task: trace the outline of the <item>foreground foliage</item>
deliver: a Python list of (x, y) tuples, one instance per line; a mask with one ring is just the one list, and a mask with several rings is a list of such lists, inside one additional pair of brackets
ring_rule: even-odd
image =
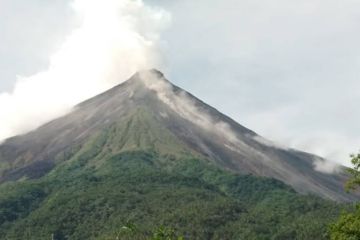
[[(344, 211), (341, 215), (337, 222), (330, 226), (331, 238), (333, 240), (356, 240), (360, 239), (360, 203), (357, 203), (353, 211)], [(356, 190), (360, 185), (360, 153), (358, 154), (351, 155), (351, 161), (353, 165), (353, 169), (349, 169), (349, 173), (351, 174), (351, 179), (347, 183), (346, 188), (349, 190)]]

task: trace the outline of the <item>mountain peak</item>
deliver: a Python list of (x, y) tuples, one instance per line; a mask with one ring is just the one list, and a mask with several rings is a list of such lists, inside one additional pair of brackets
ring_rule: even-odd
[(160, 70), (153, 68), (151, 69), (149, 69), (141, 70), (135, 73), (135, 75), (137, 75), (141, 77), (148, 75), (152, 75), (157, 77), (159, 78), (163, 78), (164, 76), (164, 75)]
[(128, 81), (130, 82), (139, 81), (146, 83), (151, 82), (155, 82), (159, 80), (165, 80), (164, 74), (160, 71), (156, 69), (152, 68), (154, 69), (149, 69), (137, 71)]
[(162, 72), (156, 69), (145, 69), (147, 70), (142, 70), (138, 71), (134, 74), (123, 84), (121, 84), (114, 88), (122, 89), (124, 84), (126, 87), (127, 85), (127, 89), (131, 92), (139, 94), (142, 96), (146, 95), (150, 92), (153, 92), (157, 93), (160, 91), (170, 90), (175, 86), (167, 80)]

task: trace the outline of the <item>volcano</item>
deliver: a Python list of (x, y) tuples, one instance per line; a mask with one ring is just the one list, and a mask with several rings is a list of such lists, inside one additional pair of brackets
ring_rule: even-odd
[(1, 170), (0, 181), (18, 180), (24, 177), (37, 178), (44, 175), (67, 157), (60, 160), (61, 156), (73, 152), (74, 146), (83, 147), (92, 137), (101, 135), (103, 131), (110, 131), (114, 136), (103, 143), (106, 147), (105, 151), (120, 152), (134, 150), (152, 150), (162, 154), (177, 155), (185, 155), (192, 154), (206, 159), (227, 170), (242, 174), (250, 174), (277, 179), (291, 186), (298, 192), (315, 194), (322, 197), (338, 201), (350, 201), (357, 198), (344, 192), (343, 187), (346, 176), (343, 169), (339, 168), (338, 172), (328, 173), (317, 170), (317, 166), (326, 162), (326, 160), (311, 154), (279, 146), (249, 130), (192, 95), (169, 82), (159, 70), (150, 70), (137, 73), (127, 81), (99, 95), (76, 106), (70, 114), (55, 120), (25, 135), (12, 138), (0, 146), (0, 162)]
[[(140, 225), (140, 233), (146, 235), (154, 225), (170, 225), (192, 239), (323, 239), (326, 234), (326, 224), (334, 219), (340, 211), (339, 203), (359, 200), (358, 195), (344, 192), (343, 186), (348, 177), (343, 166), (332, 172), (322, 171), (320, 165), (328, 163), (325, 159), (311, 154), (277, 145), (246, 128), (167, 80), (161, 72), (155, 69), (138, 72), (125, 82), (101, 94), (79, 104), (68, 114), (52, 121), (26, 134), (10, 138), (0, 145), (0, 239), (48, 239), (51, 234), (57, 239), (112, 239), (119, 228), (130, 220)], [(34, 238), (28, 238), (28, 232), (32, 232)]]

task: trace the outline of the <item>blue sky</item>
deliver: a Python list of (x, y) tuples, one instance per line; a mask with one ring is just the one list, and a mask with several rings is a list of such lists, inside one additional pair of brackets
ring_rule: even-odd
[[(171, 20), (166, 29), (161, 31), (157, 49), (162, 59), (161, 69), (171, 81), (187, 90), (249, 128), (268, 138), (288, 146), (316, 153), (342, 163), (348, 163), (348, 154), (360, 148), (360, 112), (359, 108), (360, 96), (360, 28), (360, 1), (311, 0), (297, 1), (281, 0), (269, 1), (265, 0), (181, 1), (150, 0), (144, 3), (156, 8), (162, 8), (171, 15)], [(0, 0), (0, 92), (12, 93), (18, 75), (23, 76), (31, 76), (48, 68), (50, 57), (80, 22), (69, 5), (70, 0), (65, 1), (21, 0)]]

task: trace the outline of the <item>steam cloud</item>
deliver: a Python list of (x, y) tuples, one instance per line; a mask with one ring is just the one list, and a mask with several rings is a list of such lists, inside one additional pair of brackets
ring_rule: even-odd
[(73, 0), (71, 5), (77, 16), (81, 18), (81, 26), (74, 30), (60, 47), (50, 58), (49, 68), (45, 71), (28, 77), (19, 76), (13, 92), (0, 94), (0, 141), (15, 135), (24, 133), (54, 118), (71, 111), (72, 107), (81, 101), (97, 94), (126, 79), (137, 70), (145, 68), (157, 67), (161, 64), (158, 49), (160, 41), (160, 34), (170, 21), (170, 14), (163, 10), (145, 5), (142, 0)]

